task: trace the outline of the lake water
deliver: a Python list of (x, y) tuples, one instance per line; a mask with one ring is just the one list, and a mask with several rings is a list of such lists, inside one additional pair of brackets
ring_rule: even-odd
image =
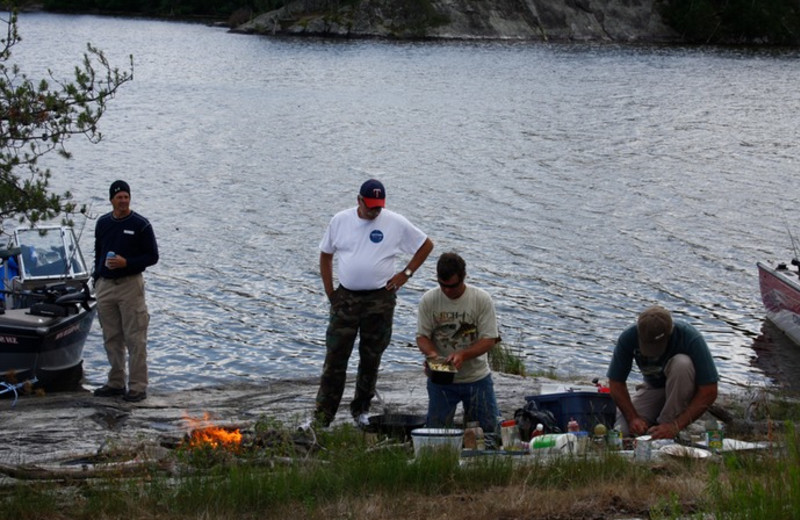
[[(790, 347), (765, 323), (755, 262), (787, 261), (792, 255), (789, 217), (796, 211), (800, 107), (796, 51), (502, 42), (402, 42), (283, 39), (238, 35), (204, 25), (86, 16), (22, 14), (18, 25), (23, 39), (11, 58), (34, 78), (49, 68), (63, 78), (80, 60), (88, 42), (104, 50), (111, 63), (124, 70), (132, 53), (136, 79), (121, 88), (100, 125), (105, 139), (97, 146), (75, 137), (68, 145), (74, 159), (47, 158), (57, 188), (71, 190), (77, 201), (90, 203), (92, 217), (108, 211), (107, 186), (118, 177), (131, 183), (133, 207), (151, 220), (160, 243), (161, 261), (146, 274), (151, 321), (149, 351), (152, 389), (168, 389), (319, 375), (322, 365), (327, 308), (318, 274), (318, 245), (328, 220), (336, 211), (355, 205), (358, 185), (375, 176), (387, 185), (388, 204), (428, 233), (437, 246), (431, 258), (399, 295), (393, 341), (383, 360), (383, 376), (421, 364), (414, 343), (416, 302), (435, 282), (435, 256), (452, 249), (467, 260), (468, 281), (488, 290), (495, 299), (503, 337), (524, 358), (529, 372), (552, 371), (564, 376), (603, 377), (616, 336), (649, 304), (660, 303), (705, 333), (727, 389), (795, 381), (800, 373), (770, 361)], [(104, 383), (107, 363), (97, 325), (84, 351), (88, 384)], [(92, 257), (94, 219), (87, 220), (80, 239), (86, 255)]]

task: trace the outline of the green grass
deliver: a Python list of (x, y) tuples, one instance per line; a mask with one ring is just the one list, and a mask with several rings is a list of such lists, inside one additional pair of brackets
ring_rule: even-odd
[(502, 342), (498, 342), (488, 353), (488, 358), (490, 367), (493, 371), (502, 373), (525, 376), (526, 372), (524, 363), (520, 354), (521, 349), (516, 349), (507, 345)]
[[(480, 457), (462, 460), (446, 452), (414, 459), (410, 445), (378, 442), (347, 424), (318, 434), (318, 450), (308, 453), (295, 449), (297, 432), (282, 428), (278, 422), (262, 421), (255, 427), (273, 441), (272, 445), (244, 448), (239, 453), (222, 455), (200, 447), (175, 450), (170, 464), (143, 466), (138, 474), (71, 481), (62, 479), (21, 481), (0, 486), (0, 520), (38, 519), (171, 518), (282, 518), (290, 511), (295, 517), (320, 518), (339, 506), (353, 512), (356, 504), (370, 496), (387, 510), (398, 503), (414, 503), (413, 497), (446, 501), (447, 497), (467, 496), (490, 503), (492, 507), (512, 507), (492, 499), (497, 490), (512, 489), (517, 494), (551, 493), (550, 502), (580, 502), (563, 498), (596, 493), (609, 500), (608, 510), (618, 509), (620, 497), (634, 495), (658, 497), (632, 515), (654, 518), (741, 519), (759, 518), (790, 519), (800, 510), (800, 440), (792, 422), (787, 422), (776, 439), (780, 446), (770, 450), (732, 453), (706, 460), (671, 459), (655, 466), (632, 463), (629, 458), (594, 446), (592, 456), (513, 464), (514, 457)], [(597, 518), (612, 514), (600, 509)]]

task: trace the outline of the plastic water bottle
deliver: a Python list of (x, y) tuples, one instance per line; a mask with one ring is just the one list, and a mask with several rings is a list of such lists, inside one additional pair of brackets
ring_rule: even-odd
[(106, 261), (105, 263), (106, 267), (109, 267), (108, 262), (109, 259), (115, 257), (116, 255), (114, 251), (109, 251), (106, 256)]

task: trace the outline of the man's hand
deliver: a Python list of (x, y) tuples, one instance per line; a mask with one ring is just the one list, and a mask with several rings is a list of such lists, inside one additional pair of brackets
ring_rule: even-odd
[(405, 273), (401, 271), (393, 276), (386, 284), (386, 289), (390, 291), (396, 291), (400, 289), (410, 279), (405, 274)]
[(671, 423), (658, 424), (653, 426), (649, 428), (648, 432), (652, 437), (654, 439), (672, 439), (676, 437), (681, 430), (675, 422), (669, 422)]
[(464, 352), (463, 350), (451, 354), (448, 356), (446, 362), (452, 365), (458, 370), (460, 370), (462, 365), (464, 361)]
[(631, 434), (638, 436), (647, 433), (649, 427), (648, 423), (644, 419), (640, 417), (636, 417), (635, 419), (629, 422), (629, 429)]
[(123, 257), (117, 254), (116, 256), (110, 257), (106, 259), (106, 267), (112, 270), (115, 269), (123, 268), (127, 266), (127, 260)]

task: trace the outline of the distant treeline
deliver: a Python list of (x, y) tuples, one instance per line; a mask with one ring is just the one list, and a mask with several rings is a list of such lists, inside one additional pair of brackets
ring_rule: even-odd
[(286, 0), (148, 0), (45, 0), (42, 5), (46, 11), (67, 12), (86, 12), (119, 13), (172, 18), (183, 18), (204, 17), (222, 19), (227, 19), (236, 13), (246, 12), (258, 14), (276, 9), (286, 4)]
[(800, 44), (800, 1), (796, 0), (669, 0), (662, 12), (666, 23), (681, 33), (687, 42), (698, 43), (707, 43), (789, 45), (794, 46)]

